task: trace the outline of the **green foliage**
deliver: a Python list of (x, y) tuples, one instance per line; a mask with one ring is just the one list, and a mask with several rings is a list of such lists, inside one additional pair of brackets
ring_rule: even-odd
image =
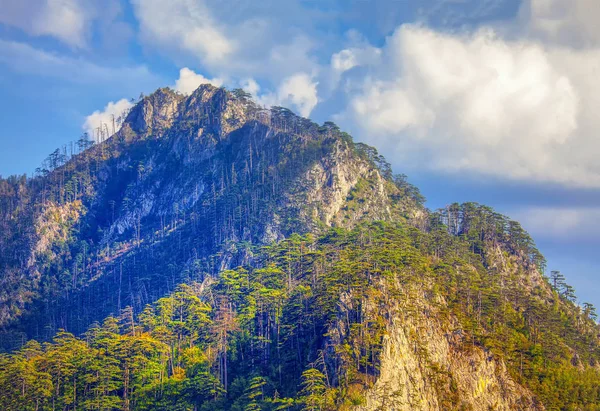
[(326, 399), (325, 395), (327, 390), (325, 375), (317, 369), (313, 368), (310, 368), (302, 373), (302, 378), (301, 389), (298, 394), (300, 402), (303, 406), (303, 410), (312, 411), (320, 410), (324, 408)]
[[(379, 361), (391, 308), (396, 302), (410, 311), (413, 289), (419, 286), (442, 316), (456, 317), (463, 326), (465, 350), (479, 344), (504, 361), (514, 379), (530, 388), (549, 409), (593, 409), (600, 405), (600, 373), (596, 366), (600, 357), (592, 306), (579, 307), (544, 283), (523, 294), (522, 273), (485, 268), (492, 252), (515, 249), (509, 237), (487, 236), (488, 229), (470, 220), (469, 231), (454, 237), (447, 226), (436, 226), (428, 233), (406, 226), (377, 223), (360, 226), (353, 230), (333, 230), (318, 238), (296, 235), (262, 250), (258, 266), (223, 271), (219, 277), (204, 284), (183, 284), (136, 315), (129, 306), (117, 317), (108, 317), (103, 324), (91, 327), (81, 339), (63, 331), (43, 347), (32, 341), (13, 354), (0, 357), (0, 388), (4, 394), (0, 403), (1, 409), (50, 409), (51, 404), (62, 409), (135, 410), (301, 410), (327, 410), (364, 403), (363, 392), (375, 382), (379, 374)], [(442, 403), (457, 404), (451, 384), (442, 372), (432, 369), (432, 383), (438, 384)], [(527, 254), (504, 255), (516, 264), (521, 257), (530, 265)]]
[[(364, 404), (366, 391), (378, 380), (387, 331), (399, 306), (407, 315), (424, 309), (417, 301), (426, 302), (440, 324), (459, 324), (457, 346), (467, 354), (477, 346), (505, 364), (512, 378), (532, 391), (547, 409), (570, 410), (600, 408), (600, 382), (597, 313), (591, 304), (576, 305), (575, 292), (558, 271), (544, 280), (545, 260), (520, 224), (476, 203), (454, 204), (431, 214), (423, 208), (424, 197), (403, 175), (393, 177), (390, 165), (374, 148), (355, 142), (330, 121), (319, 126), (281, 107), (261, 111), (242, 90), (216, 91), (200, 104), (162, 89), (134, 107), (122, 132), (92, 147), (86, 138), (80, 141), (82, 152), (68, 156), (66, 148), (52, 153), (35, 178), (15, 177), (0, 180), (0, 319), (2, 346), (19, 349), (0, 357), (0, 410), (332, 410)], [(328, 229), (324, 221), (314, 221), (322, 204), (308, 204), (306, 173), (339, 158), (367, 166), (345, 199), (342, 227)], [(417, 345), (416, 350), (444, 407), (457, 408), (457, 385), (448, 372), (432, 364)], [(178, 121), (171, 125), (145, 120), (148, 104), (159, 106), (161, 101), (179, 103)], [(363, 207), (379, 182), (390, 202), (379, 206)], [(269, 246), (261, 247), (268, 235), (287, 238)], [(26, 336), (36, 336), (46, 343), (26, 342)], [(237, 108), (244, 112), (239, 118), (229, 116)], [(391, 223), (376, 221), (378, 212)], [(336, 186), (335, 175), (324, 185)]]

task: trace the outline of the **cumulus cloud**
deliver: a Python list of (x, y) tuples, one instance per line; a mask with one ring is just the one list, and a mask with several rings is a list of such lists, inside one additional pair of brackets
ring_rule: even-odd
[(219, 78), (208, 79), (201, 74), (195, 72), (189, 68), (185, 67), (185, 68), (180, 69), (180, 74), (173, 88), (178, 91), (186, 95), (190, 94), (197, 89), (200, 85), (205, 84), (210, 84), (214, 86), (219, 87), (223, 85), (223, 80)]
[(249, 78), (245, 79), (240, 82), (240, 86), (242, 89), (256, 98), (258, 95), (261, 88), (257, 81), (252, 78)]
[(205, 72), (223, 74), (229, 79), (260, 78), (271, 86), (278, 84), (285, 78), (297, 72), (312, 72), (318, 69), (319, 65), (312, 53), (317, 45), (310, 34), (314, 27), (323, 17), (313, 19), (311, 8), (304, 6), (302, 1), (294, 0), (283, 2), (272, 0), (260, 2), (250, 2), (235, 0), (174, 0), (169, 2), (169, 7), (164, 7), (164, 2), (159, 0), (132, 0), (134, 13), (139, 23), (141, 38), (148, 48), (169, 56), (184, 65), (200, 66)]
[(161, 0), (133, 0), (134, 13), (139, 22), (142, 39), (147, 45), (186, 64), (200, 66), (205, 73), (220, 74), (216, 79), (186, 71), (181, 72), (175, 88), (187, 94), (203, 83), (237, 85), (254, 96), (259, 104), (267, 106), (278, 105), (286, 106), (307, 117), (319, 102), (317, 86), (330, 80), (318, 74), (331, 72), (328, 68), (318, 63), (316, 56), (311, 55), (317, 46), (323, 47), (323, 42), (316, 43), (312, 35), (317, 24), (323, 21), (326, 16), (298, 0), (285, 1), (267, 0), (263, 2), (240, 2), (236, 0), (173, 0), (166, 9)]
[(345, 73), (357, 67), (366, 66), (376, 66), (381, 64), (381, 49), (366, 44), (361, 37), (357, 45), (343, 49), (335, 53), (331, 56), (328, 73), (325, 85), (330, 90), (336, 90), (340, 84), (340, 80), (343, 78)]
[(403, 25), (388, 39), (382, 50), (382, 64), (354, 90), (350, 91), (348, 107), (337, 119), (345, 125), (353, 125), (359, 134), (388, 153), (395, 163), (443, 171), (475, 172), (513, 179), (555, 182), (583, 186), (600, 187), (600, 167), (592, 154), (600, 150), (600, 144), (594, 136), (600, 121), (593, 111), (600, 101), (600, 83), (594, 73), (599, 65), (600, 49), (573, 49), (529, 39), (507, 40), (486, 27), (472, 33), (451, 34), (413, 25)]
[(125, 116), (128, 111), (133, 105), (128, 99), (122, 99), (116, 102), (109, 102), (102, 111), (98, 110), (87, 116), (82, 127), (85, 132), (87, 132), (90, 137), (97, 142), (107, 138), (118, 131)]
[(210, 10), (203, 1), (189, 0), (171, 0), (166, 8), (163, 0), (132, 0), (136, 15), (139, 21), (143, 38), (164, 48), (177, 48), (182, 52), (191, 54), (208, 63), (215, 63), (223, 60), (235, 50), (236, 45), (226, 37), (221, 28), (213, 18)]
[(278, 98), (282, 105), (283, 104), (289, 103), (296, 107), (301, 115), (307, 117), (318, 103), (317, 90), (318, 83), (314, 82), (312, 78), (305, 73), (299, 73), (294, 75), (293, 75), (283, 81), (278, 90)]
[(345, 49), (341, 51), (332, 55), (331, 61), (331, 65), (334, 71), (339, 72), (344, 72), (349, 70), (358, 65), (357, 58), (354, 52), (348, 49)]
[[(301, 116), (308, 117), (319, 101), (317, 89), (318, 83), (309, 75), (305, 73), (296, 73), (282, 81), (275, 93), (265, 93), (257, 97), (258, 102), (266, 106), (284, 106), (296, 109)], [(258, 85), (255, 82), (249, 86), (255, 89)]]

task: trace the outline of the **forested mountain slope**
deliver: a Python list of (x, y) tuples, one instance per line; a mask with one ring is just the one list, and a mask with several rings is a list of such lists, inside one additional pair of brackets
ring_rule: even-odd
[[(180, 282), (252, 262), (251, 244), (267, 244), (293, 233), (318, 232), (329, 226), (351, 226), (363, 218), (388, 220), (413, 216), (421, 210), (415, 199), (404, 193), (410, 186), (392, 181), (389, 169), (371, 147), (356, 145), (333, 124), (317, 125), (282, 108), (261, 111), (243, 92), (232, 93), (206, 85), (187, 98), (163, 88), (140, 101), (128, 115), (121, 130), (113, 137), (69, 159), (57, 152), (48, 161), (50, 170), (34, 180), (12, 179), (2, 181), (2, 237), (0, 244), (2, 267), (0, 323), (29, 337), (49, 338), (60, 328), (82, 333), (92, 322), (130, 305), (137, 310), (169, 292)], [(22, 335), (12, 333), (4, 337), (6, 347), (22, 340)]]
[(14, 352), (0, 357), (0, 408), (8, 410), (75, 409), (104, 410), (350, 410), (470, 410), (600, 410), (600, 331), (592, 305), (576, 306), (574, 293), (558, 272), (544, 278), (544, 260), (521, 225), (477, 204), (455, 204), (434, 213), (424, 208), (419, 192), (401, 177), (393, 177), (388, 164), (373, 148), (357, 143), (331, 123), (319, 126), (282, 108), (260, 109), (240, 90), (232, 92), (204, 85), (187, 98), (164, 88), (141, 100), (127, 116), (119, 132), (108, 139), (69, 157), (56, 151), (38, 177), (0, 179), (0, 318), (3, 347)]

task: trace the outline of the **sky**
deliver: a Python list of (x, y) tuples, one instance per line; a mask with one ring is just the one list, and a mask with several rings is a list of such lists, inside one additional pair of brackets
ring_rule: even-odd
[(187, 94), (203, 83), (247, 90), (261, 105), (282, 105), (318, 122), (332, 120), (358, 140), (375, 146), (393, 166), (395, 172), (407, 174), (427, 198), (432, 210), (453, 202), (475, 201), (486, 204), (523, 223), (549, 261), (548, 270), (561, 270), (576, 289), (580, 302), (589, 301), (600, 307), (600, 252), (600, 140), (596, 134), (600, 127), (600, 29), (600, 1), (589, 0), (169, 0), (0, 0), (0, 175), (31, 173), (51, 151), (87, 133), (94, 138), (94, 129), (131, 106), (131, 100), (165, 85)]

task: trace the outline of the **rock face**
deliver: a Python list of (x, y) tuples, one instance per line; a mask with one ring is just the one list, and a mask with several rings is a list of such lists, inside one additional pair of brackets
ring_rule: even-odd
[(400, 309), (392, 318), (381, 356), (380, 376), (374, 386), (367, 392), (365, 404), (358, 409), (366, 411), (385, 410), (438, 410), (461, 409), (482, 411), (493, 410), (544, 410), (543, 406), (537, 402), (531, 392), (518, 384), (509, 376), (504, 364), (466, 339), (457, 322), (445, 324), (441, 321), (439, 314), (429, 308), (422, 307), (424, 311), (411, 311), (410, 315)]
[(130, 113), (125, 124), (125, 128), (124, 132), (127, 133), (127, 129), (138, 135), (142, 135), (158, 133), (162, 133), (171, 126), (177, 113), (179, 103), (183, 100), (183, 96), (177, 94), (169, 89), (159, 89), (149, 97), (144, 99), (138, 104), (134, 108)]
[[(385, 280), (376, 285), (377, 293), (384, 300), (379, 300), (371, 296), (361, 297), (362, 301), (359, 306), (353, 305), (351, 294), (343, 294), (340, 299), (337, 321), (328, 330), (328, 346), (343, 346), (348, 337), (349, 331), (343, 320), (356, 315), (358, 309), (362, 318), (384, 318), (383, 348), (378, 354), (377, 371), (371, 370), (375, 376), (366, 384), (369, 388), (363, 393), (353, 409), (361, 411), (466, 410), (480, 411), (497, 410), (507, 411), (516, 410), (540, 411), (545, 409), (536, 396), (527, 388), (515, 381), (501, 358), (487, 350), (464, 328), (443, 297), (431, 291), (435, 285), (427, 280), (420, 284), (410, 285), (396, 281), (393, 290)], [(339, 360), (335, 351), (327, 351), (330, 365)], [(396, 290), (402, 290), (400, 296)]]
[[(389, 183), (381, 175), (378, 169), (374, 169), (367, 161), (355, 161), (355, 154), (345, 148), (341, 141), (335, 147), (331, 155), (311, 167), (299, 181), (300, 187), (293, 192), (288, 200), (292, 204), (299, 202), (308, 206), (301, 210), (302, 219), (322, 222), (326, 226), (342, 226), (347, 227), (364, 218), (389, 220), (392, 215)], [(354, 196), (353, 191), (358, 198), (353, 205)], [(365, 193), (355, 193), (362, 189)], [(367, 192), (369, 196), (362, 196)]]

